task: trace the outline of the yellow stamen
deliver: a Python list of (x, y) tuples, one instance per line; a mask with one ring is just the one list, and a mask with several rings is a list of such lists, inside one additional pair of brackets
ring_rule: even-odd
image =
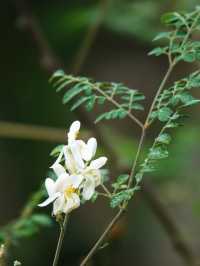
[(72, 194), (76, 192), (76, 189), (71, 186), (67, 188), (66, 188), (64, 192), (65, 197), (68, 198), (66, 197), (71, 197)]

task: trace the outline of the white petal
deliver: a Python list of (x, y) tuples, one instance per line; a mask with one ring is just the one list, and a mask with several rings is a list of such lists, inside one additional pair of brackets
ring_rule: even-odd
[(63, 192), (70, 184), (71, 186), (71, 180), (70, 182), (69, 175), (66, 173), (60, 176), (59, 177), (56, 181), (55, 184), (55, 191), (58, 192)]
[(74, 209), (78, 208), (80, 205), (80, 200), (79, 196), (75, 193), (73, 193), (70, 198), (67, 198), (66, 204), (64, 208), (64, 213), (66, 213), (66, 214), (70, 212)]
[(78, 121), (74, 121), (71, 125), (69, 131), (71, 133), (78, 132), (80, 129), (81, 124), (80, 121), (76, 120)]
[(82, 175), (71, 175), (69, 176), (71, 184), (74, 188), (78, 188), (82, 182), (84, 178)]
[(70, 127), (68, 135), (68, 143), (69, 143), (76, 139), (78, 133), (80, 129), (81, 124), (80, 123), (79, 121), (74, 121)]
[(83, 191), (82, 190), (82, 195), (85, 200), (89, 200), (91, 198), (95, 191), (95, 180), (92, 178), (87, 178), (84, 184)]
[(102, 180), (101, 179), (101, 173), (99, 169), (95, 170), (92, 170), (92, 174), (95, 181), (95, 187), (99, 186), (100, 185)]
[(61, 195), (60, 194), (59, 192), (54, 194), (53, 195), (45, 200), (45, 201), (38, 205), (40, 207), (44, 207), (48, 205), (52, 202)]
[(107, 161), (107, 158), (105, 157), (101, 157), (97, 159), (92, 161), (90, 165), (90, 168), (93, 169), (98, 169), (105, 165)]
[(82, 151), (82, 156), (84, 160), (89, 161), (90, 161), (95, 154), (96, 152), (97, 146), (97, 142), (95, 138), (90, 138), (85, 146)]
[(74, 159), (76, 163), (78, 169), (83, 169), (85, 165), (84, 164), (80, 151), (80, 149), (78, 143), (77, 144), (75, 140), (71, 145), (70, 143), (70, 148)]
[(92, 154), (92, 157), (95, 155), (97, 147), (97, 140), (94, 138), (90, 138), (87, 143), (88, 146)]
[(77, 167), (71, 151), (69, 147), (65, 147), (64, 152), (65, 160), (65, 164), (67, 169), (71, 174), (76, 172), (77, 171), (76, 167)]
[(45, 181), (45, 186), (49, 196), (53, 195), (53, 194), (55, 191), (55, 184), (54, 180), (50, 179), (52, 178), (47, 178)]
[(56, 215), (59, 213), (62, 213), (64, 211), (65, 201), (64, 195), (61, 196), (55, 200), (55, 201), (53, 205), (53, 214)]
[(50, 168), (52, 168), (57, 176), (59, 177), (59, 176), (67, 174), (65, 169), (62, 165), (58, 163), (54, 163)]

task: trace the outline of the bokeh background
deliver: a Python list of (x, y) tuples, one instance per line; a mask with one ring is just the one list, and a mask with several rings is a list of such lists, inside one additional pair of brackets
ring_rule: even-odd
[[(163, 28), (159, 17), (165, 12), (179, 10), (190, 10), (198, 4), (198, 0), (115, 0), (83, 1), (71, 0), (55, 1), (51, 0), (27, 1), (2, 1), (0, 11), (1, 33), (0, 52), (1, 56), (0, 73), (1, 77), (0, 104), (0, 224), (2, 229), (22, 215), (22, 210), (33, 192), (39, 189), (53, 160), (49, 155), (54, 146), (64, 142), (67, 128), (74, 119), (80, 119), (86, 134), (92, 134), (93, 128), (81, 113), (71, 113), (69, 107), (61, 104), (62, 95), (57, 94), (48, 82), (51, 73), (58, 68), (65, 67), (66, 73), (76, 73), (91, 77), (97, 80), (122, 82), (131, 87), (142, 91), (146, 96), (146, 111), (139, 115), (143, 120), (167, 66), (167, 59), (146, 56), (148, 52), (153, 46), (152, 40), (155, 34)], [(200, 183), (199, 179), (200, 145), (199, 106), (191, 109), (185, 126), (177, 129), (173, 136), (173, 141), (170, 148), (170, 159), (162, 162), (159, 171), (151, 177), (146, 176), (145, 190), (139, 193), (130, 205), (128, 213), (113, 230), (108, 240), (109, 245), (97, 253), (88, 265), (106, 266), (131, 265), (143, 266), (148, 265), (179, 266), (189, 262), (191, 253), (198, 257), (200, 243), (199, 239), (200, 229)], [(99, 199), (96, 204), (88, 203), (71, 214), (59, 265), (78, 265), (112, 217), (114, 211), (110, 209), (107, 201)], [(13, 265), (13, 261), (17, 259), (24, 265), (51, 265), (59, 229), (53, 221), (51, 226), (41, 228), (32, 234), (26, 233), (9, 246), (7, 265)], [(100, 128), (103, 136), (117, 154), (119, 169), (128, 169), (136, 149), (139, 132), (129, 121), (101, 123)], [(172, 76), (171, 80), (178, 79), (200, 66), (196, 64), (180, 64)], [(189, 250), (180, 251), (178, 242), (179, 236), (173, 226), (180, 232)], [(50, 214), (51, 207), (41, 210), (35, 207), (34, 212)], [(147, 137), (147, 147), (156, 131), (155, 126)], [(106, 152), (100, 144), (99, 153)]]

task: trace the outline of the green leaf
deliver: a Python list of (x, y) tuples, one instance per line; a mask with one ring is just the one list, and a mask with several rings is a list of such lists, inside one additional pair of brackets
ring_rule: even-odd
[(156, 37), (152, 40), (155, 41), (165, 38), (169, 39), (170, 35), (171, 37), (171, 32), (160, 32), (160, 33), (156, 35)]
[(186, 106), (190, 106), (200, 103), (200, 100), (198, 99), (194, 99), (192, 100), (186, 104), (184, 105)]
[(150, 173), (155, 171), (156, 169), (155, 165), (153, 165), (153, 164), (149, 162), (148, 164), (145, 163), (141, 165), (142, 167), (142, 172), (145, 173)]
[(176, 26), (180, 26), (186, 23), (186, 22), (183, 16), (182, 17), (179, 13), (175, 12), (167, 12), (169, 13), (164, 13), (166, 14), (162, 15), (161, 20), (161, 22), (168, 25), (172, 25), (175, 24)]
[(48, 227), (52, 225), (52, 221), (48, 215), (42, 214), (34, 214), (33, 216), (32, 214), (31, 220), (35, 223), (41, 226), (46, 226)]
[(122, 186), (129, 178), (129, 175), (128, 174), (124, 174), (119, 176), (118, 175), (116, 182), (112, 184), (112, 188), (113, 187), (117, 190), (121, 188), (125, 188)]
[(155, 48), (147, 54), (150, 55), (152, 55), (159, 56), (163, 54), (166, 54), (167, 48), (168, 47), (158, 47), (156, 48)]
[(118, 206), (125, 201), (129, 201), (132, 197), (133, 196), (135, 191), (139, 189), (139, 187), (135, 187), (135, 188), (125, 190), (118, 193), (114, 195), (111, 199), (110, 205), (112, 209), (113, 208), (114, 208)]
[(101, 105), (105, 103), (106, 98), (103, 96), (98, 96), (97, 100), (98, 104), (100, 104)]
[(63, 77), (65, 74), (63, 70), (58, 70), (56, 71), (55, 71), (53, 75), (51, 77), (49, 81), (50, 81), (51, 83), (54, 78)]
[(179, 95), (180, 99), (184, 105), (184, 106), (188, 106), (196, 104), (200, 102), (200, 100), (196, 99), (191, 95), (188, 93), (183, 93)]
[(156, 160), (163, 159), (168, 157), (168, 151), (165, 149), (161, 147), (154, 147), (156, 148), (151, 148), (149, 154), (148, 153), (148, 158), (150, 158), (152, 160)]
[(90, 97), (91, 96), (87, 97), (82, 96), (81, 98), (76, 101), (73, 105), (70, 110), (73, 111), (79, 107), (84, 103), (87, 102), (87, 101)]
[(94, 95), (90, 95), (92, 96), (88, 97), (88, 101), (86, 105), (86, 107), (87, 111), (91, 111), (93, 108), (95, 104), (96, 98), (96, 96)]
[(75, 82), (72, 80), (66, 80), (63, 82), (58, 86), (56, 86), (57, 88), (56, 87), (56, 92), (58, 92), (62, 90), (64, 88), (71, 83)]
[(160, 135), (156, 138), (157, 143), (158, 142), (164, 144), (169, 144), (171, 141), (171, 136), (169, 135), (170, 134), (164, 133)]
[(175, 128), (179, 126), (179, 124), (175, 122), (171, 122), (169, 123), (164, 127), (169, 128)]
[(144, 108), (141, 104), (135, 103), (133, 103), (131, 107), (131, 109), (139, 110), (143, 111), (144, 109)]
[(169, 120), (170, 117), (173, 112), (169, 107), (164, 107), (158, 110), (158, 117), (161, 122), (165, 122)]
[(129, 175), (127, 174), (123, 174), (117, 177), (117, 183), (121, 185), (122, 184), (123, 184), (129, 179)]
[(194, 52), (188, 52), (190, 53), (182, 54), (180, 58), (181, 59), (186, 62), (191, 63), (195, 61), (196, 60), (196, 56)]
[(104, 119), (110, 120), (108, 119), (121, 119), (125, 117), (126, 117), (127, 113), (127, 111), (123, 109), (115, 109), (113, 110), (112, 110), (108, 112), (104, 113), (99, 116), (98, 117), (95, 121), (95, 123), (97, 123)]
[(60, 153), (62, 150), (64, 146), (65, 145), (59, 145), (54, 148), (53, 149), (50, 154), (50, 156), (55, 157), (57, 157)]
[(98, 192), (96, 192), (92, 195), (91, 202), (94, 203), (96, 201), (99, 195)]
[(141, 172), (140, 172), (136, 174), (135, 177), (137, 184), (140, 183), (143, 177), (143, 173)]
[(95, 123), (97, 123), (106, 118), (107, 113), (102, 113), (104, 114), (99, 115), (95, 121)]
[(77, 84), (66, 92), (63, 97), (63, 103), (65, 104), (69, 102), (72, 98), (76, 96), (80, 93), (85, 90), (85, 85), (84, 87), (82, 83), (79, 83)]

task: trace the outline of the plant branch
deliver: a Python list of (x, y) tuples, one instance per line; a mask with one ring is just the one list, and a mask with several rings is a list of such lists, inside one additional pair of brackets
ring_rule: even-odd
[(63, 243), (64, 238), (67, 225), (68, 221), (68, 217), (69, 218), (67, 214), (66, 213), (63, 224), (60, 225), (60, 233), (57, 245), (56, 252), (54, 257), (53, 266), (57, 266), (58, 264), (58, 262), (59, 258)]
[(74, 75), (78, 74), (82, 68), (84, 63), (85, 62), (96, 37), (101, 26), (103, 22), (108, 9), (109, 5), (111, 1), (109, 0), (100, 0), (99, 3), (99, 7), (98, 9), (99, 13), (95, 21), (89, 28), (83, 42), (82, 43), (80, 49), (77, 54), (75, 58), (74, 64), (72, 68), (72, 73), (74, 73)]
[(147, 117), (145, 121), (144, 128), (146, 129), (150, 126), (149, 121), (151, 114), (155, 106), (157, 100), (159, 96), (166, 84), (171, 73), (174, 68), (175, 64), (173, 61), (169, 66), (169, 67), (159, 87), (154, 98), (147, 115)]
[(89, 260), (96, 252), (100, 246), (103, 242), (106, 237), (116, 223), (122, 215), (124, 211), (124, 209), (120, 209), (118, 212), (111, 221), (108, 225), (103, 233), (95, 244), (92, 248), (88, 254), (85, 258), (80, 265), (81, 266), (87, 265), (86, 264)]
[(145, 137), (145, 128), (143, 128), (142, 131), (138, 147), (136, 155), (132, 166), (129, 178), (128, 185), (128, 187), (129, 189), (132, 183), (135, 172), (135, 171), (139, 158), (141, 152)]
[(58, 129), (50, 127), (44, 126), (32, 125), (28, 125), (14, 122), (10, 122), (0, 121), (0, 137), (11, 138), (36, 140), (38, 141), (57, 142), (62, 143), (66, 141), (65, 130), (66, 129)]
[[(115, 106), (121, 109), (126, 111), (119, 103), (102, 90), (96, 85), (95, 84), (94, 88), (109, 101)], [(139, 127), (143, 129), (143, 125), (141, 121), (137, 118), (130, 112), (127, 111), (127, 114), (130, 119), (136, 123)]]

